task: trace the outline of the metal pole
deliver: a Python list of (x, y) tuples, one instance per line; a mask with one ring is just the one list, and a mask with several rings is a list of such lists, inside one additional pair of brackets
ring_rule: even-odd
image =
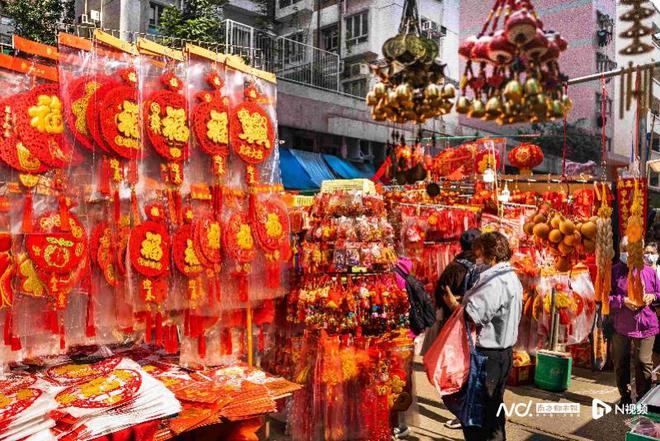
[(599, 80), (604, 77), (605, 79), (614, 77), (628, 73), (632, 73), (636, 72), (638, 68), (641, 70), (646, 70), (652, 68), (660, 67), (660, 61), (656, 61), (648, 63), (637, 66), (632, 66), (625, 68), (623, 67), (619, 69), (614, 70), (601, 73), (592, 74), (584, 76), (571, 79), (568, 80), (568, 85), (572, 85)]

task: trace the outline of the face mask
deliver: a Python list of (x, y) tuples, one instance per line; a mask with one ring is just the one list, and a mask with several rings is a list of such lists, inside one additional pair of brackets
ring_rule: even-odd
[(658, 254), (644, 254), (644, 261), (646, 264), (651, 266), (656, 264), (658, 260)]
[(620, 255), (620, 259), (622, 263), (627, 264), (628, 257), (628, 253), (626, 252), (621, 252)]

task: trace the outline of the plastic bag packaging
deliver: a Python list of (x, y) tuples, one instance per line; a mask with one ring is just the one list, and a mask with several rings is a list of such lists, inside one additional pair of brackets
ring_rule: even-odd
[(458, 392), (468, 378), (470, 362), (470, 353), (464, 317), (464, 307), (459, 305), (449, 318), (431, 347), (424, 356), (424, 365), (427, 377), (441, 396), (447, 395)]
[(642, 416), (629, 419), (625, 421), (626, 425), (630, 428), (632, 433), (634, 433), (654, 438), (660, 438), (660, 423), (653, 420), (647, 417)]
[(571, 287), (573, 291), (576, 304), (576, 319), (572, 322), (569, 334), (568, 344), (576, 344), (585, 341), (589, 336), (593, 327), (596, 314), (595, 291), (588, 271), (583, 271), (573, 275), (571, 279)]

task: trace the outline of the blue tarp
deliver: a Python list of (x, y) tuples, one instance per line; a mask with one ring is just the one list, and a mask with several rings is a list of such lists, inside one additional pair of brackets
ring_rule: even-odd
[(289, 151), (295, 158), (306, 172), (311, 180), (315, 184), (315, 188), (319, 188), (323, 180), (332, 180), (337, 178), (332, 172), (324, 160), (322, 155), (319, 153), (315, 153), (306, 151), (290, 149)]
[(374, 174), (372, 173), (367, 176), (367, 174), (349, 162), (342, 159), (336, 156), (327, 154), (323, 154), (323, 157), (333, 171), (343, 179), (371, 178)]
[(320, 188), (311, 180), (310, 176), (293, 154), (288, 150), (290, 149), (280, 148), (280, 168), (283, 185), (286, 189), (299, 190), (306, 190)]

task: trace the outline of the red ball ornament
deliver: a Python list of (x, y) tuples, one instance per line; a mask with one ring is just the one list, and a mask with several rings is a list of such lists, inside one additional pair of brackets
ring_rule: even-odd
[(528, 143), (521, 143), (509, 152), (508, 158), (511, 165), (518, 168), (523, 172), (530, 173), (533, 168), (539, 165), (543, 162), (544, 156), (540, 147), (534, 144)]

